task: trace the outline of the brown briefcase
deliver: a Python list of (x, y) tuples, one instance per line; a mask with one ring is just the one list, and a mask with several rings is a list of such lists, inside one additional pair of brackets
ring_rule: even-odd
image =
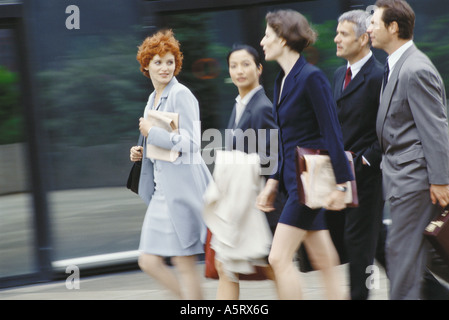
[[(297, 188), (299, 200), (301, 204), (307, 205), (307, 199), (304, 185), (301, 176), (303, 172), (308, 170), (306, 163), (305, 156), (314, 155), (324, 155), (328, 157), (328, 150), (313, 149), (300, 147), (297, 147), (295, 154), (296, 172)], [(351, 201), (346, 203), (347, 207), (358, 207), (359, 204), (358, 199), (356, 180), (350, 181), (350, 191), (352, 196)], [(355, 179), (355, 172), (352, 153), (349, 151), (345, 151), (347, 157), (354, 177)], [(332, 190), (335, 188), (333, 186)]]
[(445, 262), (449, 265), (449, 205), (433, 220), (429, 224), (424, 231), (424, 235), (429, 241)]

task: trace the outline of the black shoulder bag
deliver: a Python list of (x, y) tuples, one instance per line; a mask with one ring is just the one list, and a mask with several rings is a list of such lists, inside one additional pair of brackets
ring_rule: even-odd
[[(135, 161), (133, 165), (129, 174), (129, 176), (127, 182), (127, 188), (129, 189), (133, 192), (137, 194), (138, 194), (138, 189), (141, 171), (142, 161)], [(143, 137), (144, 136), (140, 135), (138, 140), (138, 144), (139, 146), (143, 146)]]

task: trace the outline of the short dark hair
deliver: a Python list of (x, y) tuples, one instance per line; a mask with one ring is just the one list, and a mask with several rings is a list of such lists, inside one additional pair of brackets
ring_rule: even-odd
[(291, 49), (300, 53), (306, 48), (314, 43), (317, 37), (317, 32), (313, 30), (306, 18), (303, 15), (296, 11), (288, 9), (289, 10), (280, 10), (273, 12), (269, 12), (266, 16), (267, 23), (274, 31), (278, 36), (286, 40), (286, 43)]
[(227, 56), (227, 62), (229, 67), (229, 61), (231, 54), (237, 51), (244, 50), (248, 52), (253, 58), (256, 65), (257, 66), (259, 66), (261, 63), (260, 55), (259, 54), (255, 48), (249, 45), (243, 44), (234, 44), (232, 48), (229, 52)]
[(398, 37), (401, 39), (412, 39), (414, 30), (415, 20), (415, 14), (413, 10), (407, 2), (403, 0), (378, 0), (375, 4), (378, 8), (383, 8), (384, 10), (382, 17), (384, 24), (388, 27), (392, 22), (396, 21), (398, 25), (399, 30)]

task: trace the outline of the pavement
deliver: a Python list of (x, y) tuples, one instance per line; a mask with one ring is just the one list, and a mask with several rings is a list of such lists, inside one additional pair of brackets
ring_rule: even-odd
[[(0, 300), (131, 300), (176, 300), (169, 292), (140, 270), (127, 271), (82, 277), (82, 271), (79, 275), (79, 288), (76, 287), (76, 283), (65, 280), (61, 280), (44, 283), (8, 288), (0, 290)], [(277, 300), (274, 283), (268, 279), (261, 281), (240, 281), (240, 300)], [(324, 290), (319, 271), (302, 273), (304, 300), (325, 300)], [(375, 268), (367, 277), (372, 280), (369, 284), (372, 288), (370, 292), (370, 300), (388, 300), (388, 281), (382, 268)], [(218, 280), (203, 278), (202, 285), (205, 300), (215, 300)], [(348, 291), (347, 264), (336, 267), (341, 274), (343, 280), (341, 284), (346, 293)], [(197, 266), (200, 273), (204, 275), (204, 262), (199, 262)]]
[[(98, 257), (110, 259), (129, 258), (129, 256), (117, 258), (117, 254), (102, 254), (106, 252), (128, 252), (129, 248), (137, 248), (145, 207), (137, 197), (124, 188), (99, 188), (93, 189), (69, 190), (54, 192), (49, 195), (52, 210), (51, 222), (54, 229), (52, 234), (55, 245), (53, 267), (65, 270), (65, 266), (83, 264), (85, 259), (72, 257)], [(92, 275), (87, 275), (81, 268), (79, 288), (67, 289), (64, 271), (61, 280), (22, 286), (0, 289), (0, 300), (171, 300), (175, 299), (170, 293), (148, 276), (138, 269), (134, 268), (124, 272), (107, 273)], [(31, 271), (22, 267), (33, 265), (27, 260), (31, 255), (29, 245), (32, 241), (32, 231), (24, 225), (29, 215), (27, 195), (3, 196), (0, 208), (0, 270), (14, 271), (14, 274), (25, 274)], [(242, 300), (278, 300), (273, 281), (265, 281), (240, 281), (240, 295)], [(319, 272), (302, 273), (304, 300), (325, 300), (324, 291)], [(378, 268), (379, 272), (370, 276), (374, 281), (370, 296), (371, 300), (388, 300), (387, 291), (388, 281), (382, 268)], [(202, 285), (205, 300), (215, 300), (218, 282), (217, 280), (203, 278)], [(339, 270), (342, 274), (344, 290), (348, 291), (347, 265), (340, 265)], [(204, 261), (197, 264), (199, 273), (204, 275)]]

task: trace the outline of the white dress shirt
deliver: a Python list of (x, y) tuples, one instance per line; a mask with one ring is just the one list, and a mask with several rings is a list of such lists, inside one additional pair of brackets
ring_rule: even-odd
[(389, 68), (389, 72), (388, 79), (390, 79), (390, 77), (396, 64), (401, 57), (405, 51), (413, 45), (413, 40), (410, 40), (403, 45), (390, 55), (387, 59)]
[[(360, 60), (353, 64), (351, 65), (348, 61), (347, 66), (347, 68), (351, 68), (351, 80), (354, 79), (354, 78), (364, 65), (371, 57), (373, 54), (371, 50), (367, 55)], [(345, 85), (345, 84), (343, 81), (343, 89)]]
[(351, 65), (348, 61), (347, 66), (348, 68), (351, 67), (352, 76), (351, 79), (355, 79), (354, 78), (364, 65), (371, 57), (373, 55), (372, 51), (368, 51), (370, 52), (364, 57), (358, 61)]

